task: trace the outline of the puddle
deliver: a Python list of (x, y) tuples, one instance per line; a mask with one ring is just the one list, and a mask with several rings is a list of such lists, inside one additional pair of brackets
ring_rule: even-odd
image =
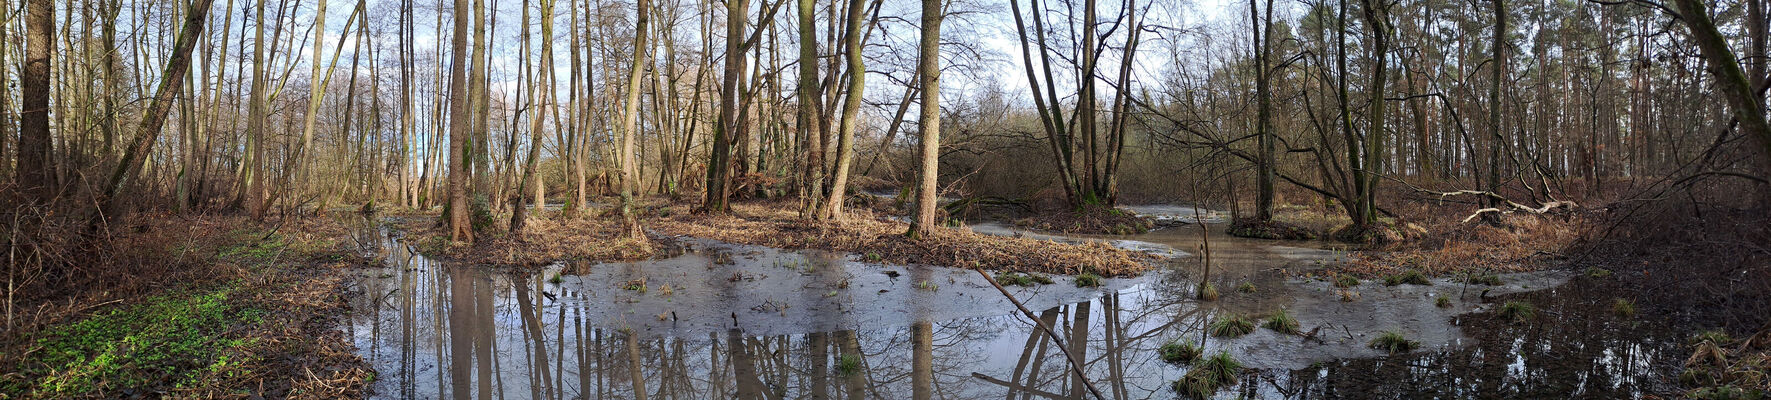
[[(1082, 398), (1088, 395), (1054, 343), (972, 270), (877, 265), (849, 255), (815, 251), (787, 251), (686, 238), (683, 254), (643, 262), (553, 266), (533, 275), (434, 262), (389, 237), (383, 247), (387, 267), (362, 270), (347, 329), (359, 351), (379, 372), (371, 393), (378, 398), (1012, 398)], [(1223, 287), (1223, 300), (1203, 304), (1192, 300), (1196, 266), (1184, 261), (1140, 278), (1104, 280), (1103, 288), (1075, 288), (1070, 277), (1054, 276), (1055, 284), (1011, 289), (1082, 360), (1088, 379), (1108, 398), (1173, 398), (1169, 385), (1188, 369), (1158, 360), (1156, 348), (1173, 340), (1193, 340), (1211, 353), (1225, 350), (1253, 369), (1238, 386), (1217, 393), (1224, 398), (1512, 397), (1575, 393), (1580, 397), (1632, 397), (1666, 390), (1660, 365), (1676, 358), (1676, 341), (1642, 334), (1636, 327), (1606, 318), (1489, 329), (1466, 326), (1482, 303), (1482, 291), (1442, 280), (1431, 286), (1362, 284), (1357, 301), (1343, 302), (1328, 283), (1287, 278), (1275, 269), (1304, 268), (1339, 257), (1332, 251), (1213, 236), (1214, 279)], [(1204, 326), (1224, 313), (1262, 313), (1287, 308), (1317, 341), (1262, 330), (1233, 340), (1206, 336)], [(1571, 300), (1589, 297), (1554, 289), (1522, 294), (1539, 297), (1544, 318), (1562, 318), (1596, 306)], [(1486, 297), (1556, 287), (1569, 278), (1555, 273), (1505, 275), (1506, 285), (1489, 289)], [(1423, 343), (1423, 350), (1387, 358), (1364, 344), (1382, 330), (1398, 330)], [(1198, 231), (1175, 228), (1115, 240), (1132, 240), (1183, 249), (1193, 249)], [(1432, 300), (1442, 294), (1457, 300), (1451, 309), (1434, 307)], [(1248, 281), (1255, 293), (1238, 293), (1227, 284)]]

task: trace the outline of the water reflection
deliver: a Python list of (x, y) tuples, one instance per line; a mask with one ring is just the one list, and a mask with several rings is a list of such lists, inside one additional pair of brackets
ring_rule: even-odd
[[(851, 263), (839, 257), (784, 258), (775, 253), (712, 253), (649, 262), (592, 266), (589, 275), (556, 277), (563, 265), (533, 275), (431, 262), (390, 240), (384, 248), (390, 267), (364, 272), (348, 329), (359, 350), (379, 371), (372, 395), (384, 398), (524, 399), (702, 399), (1088, 398), (1087, 383), (1069, 369), (1063, 349), (1084, 361), (1085, 376), (1106, 398), (1173, 398), (1168, 385), (1188, 369), (1160, 361), (1156, 348), (1178, 338), (1202, 343), (1209, 352), (1228, 351), (1255, 368), (1237, 386), (1218, 393), (1222, 397), (1281, 398), (1412, 397), (1525, 397), (1572, 394), (1576, 397), (1633, 397), (1667, 390), (1663, 373), (1676, 343), (1632, 323), (1604, 318), (1560, 318), (1553, 324), (1483, 328), (1471, 316), (1438, 318), (1440, 324), (1472, 325), (1471, 339), (1455, 335), (1425, 352), (1386, 358), (1362, 346), (1366, 333), (1387, 327), (1346, 327), (1346, 337), (1312, 342), (1263, 330), (1236, 340), (1205, 336), (1205, 325), (1225, 309), (1196, 303), (1181, 274), (1163, 274), (1098, 291), (1072, 289), (1066, 282), (1017, 293), (1032, 299), (1039, 318), (1059, 335), (1063, 348), (1006, 305), (978, 295), (965, 276), (934, 268), (906, 269), (903, 277), (838, 266)], [(1544, 315), (1607, 315), (1566, 292), (1545, 291), (1539, 303)], [(1395, 311), (1373, 290), (1369, 308), (1298, 315), (1306, 327), (1332, 325), (1335, 312), (1365, 313), (1373, 321)], [(1259, 305), (1311, 311), (1311, 286), (1294, 282)], [(646, 280), (649, 294), (618, 287), (631, 280)], [(941, 290), (915, 290), (914, 282), (939, 282)], [(786, 258), (822, 266), (773, 266)], [(1389, 293), (1405, 304), (1414, 293)], [(663, 296), (660, 285), (678, 293)]]

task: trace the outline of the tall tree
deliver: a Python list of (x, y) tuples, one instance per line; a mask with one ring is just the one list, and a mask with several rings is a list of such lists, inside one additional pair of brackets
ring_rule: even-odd
[(648, 61), (647, 33), (650, 10), (649, 0), (637, 0), (636, 5), (636, 20), (632, 67), (628, 75), (624, 106), (618, 133), (621, 137), (620, 164), (620, 184), (621, 212), (624, 230), (627, 236), (636, 240), (645, 238), (634, 211), (634, 191), (638, 189), (639, 178), (635, 148), (637, 132), (636, 124), (642, 80)]
[(1271, 86), (1270, 81), (1271, 71), (1268, 62), (1271, 39), (1272, 0), (1268, 0), (1266, 5), (1267, 23), (1263, 25), (1257, 11), (1255, 0), (1248, 1), (1253, 39), (1253, 54), (1257, 92), (1257, 129), (1259, 153), (1257, 172), (1256, 221), (1263, 222), (1271, 221), (1275, 190), (1274, 186), (1276, 157), (1275, 142), (1271, 126)]
[(727, 0), (726, 46), (725, 65), (720, 91), (720, 105), (719, 116), (714, 128), (711, 153), (708, 165), (704, 201), (701, 210), (713, 213), (729, 212), (728, 198), (730, 191), (733, 133), (741, 122), (739, 118), (739, 79), (746, 69), (745, 41), (744, 34), (747, 25), (749, 0)]
[(55, 51), (55, 28), (54, 5), (60, 0), (30, 0), (25, 5), (25, 22), (26, 28), (24, 62), (21, 72), (20, 89), (22, 99), (20, 113), (20, 137), (17, 149), (19, 185), (28, 198), (40, 204), (50, 202), (57, 194), (53, 157), (53, 140), (50, 134), (49, 107), (50, 95), (52, 91), (51, 56)]
[(805, 164), (801, 172), (802, 218), (823, 218), (816, 213), (816, 208), (821, 206), (824, 160), (824, 127), (819, 96), (822, 92), (818, 76), (820, 61), (817, 52), (818, 47), (815, 23), (815, 0), (798, 0), (799, 62), (798, 101), (796, 127), (804, 140)]
[(455, 0), (453, 24), (449, 86), (449, 103), (448, 195), (447, 216), (451, 241), (473, 242), (474, 234), (468, 212), (469, 179), (465, 153), (471, 127), (468, 98), (465, 94), (466, 79), (466, 62), (468, 23), (468, 0)]
[(918, 176), (916, 212), (906, 235), (914, 239), (926, 236), (936, 225), (939, 156), (940, 128), (940, 64), (939, 60), (940, 38), (940, 26), (944, 17), (941, 0), (923, 0), (921, 8), (921, 35), (919, 43), (918, 67), (922, 94), (919, 119), (920, 165)]
[(849, 77), (839, 128), (836, 161), (830, 196), (825, 207), (827, 218), (834, 219), (843, 219), (843, 210), (850, 171), (852, 167), (854, 135), (859, 118), (859, 111), (864, 92), (866, 68), (862, 55), (863, 36), (862, 31), (866, 0), (850, 0), (847, 12), (847, 22), (844, 47)]
[[(130, 178), (136, 175), (142, 160), (148, 157), (168, 115), (175, 97), (179, 95), (191, 62), (191, 53), (203, 31), (212, 0), (195, 0), (189, 4), (173, 48), (161, 75), (161, 81), (124, 155), (110, 175), (96, 203), (100, 205), (89, 226), (95, 228), (121, 217), (119, 194)], [(192, 118), (189, 114), (181, 118)]]
[[(554, 106), (552, 89), (552, 69), (553, 63), (552, 50), (554, 0), (540, 0), (542, 36), (541, 45), (541, 62), (532, 85), (530, 125), (531, 139), (525, 163), (520, 189), (511, 195), (512, 216), (509, 225), (511, 234), (519, 236), (523, 235), (526, 222), (527, 207), (521, 204), (522, 195), (530, 188), (541, 185), (537, 168), (538, 157), (542, 143), (542, 123), (546, 116), (546, 111)], [(544, 197), (537, 193), (535, 206), (538, 210), (544, 206)], [(525, 16), (523, 42), (528, 43), (527, 19)]]
[(1771, 175), (1771, 126), (1767, 123), (1764, 106), (1760, 101), (1751, 83), (1710, 15), (1706, 5), (1701, 0), (1673, 0), (1673, 5), (1680, 14), (1679, 18), (1689, 30), (1706, 61), (1710, 63), (1718, 87), (1723, 93), (1742, 129), (1759, 147), (1762, 171)]
[(255, 31), (253, 64), (253, 82), (249, 101), (248, 132), (250, 147), (247, 165), (242, 168), (246, 172), (243, 196), (255, 220), (263, 220), (269, 207), (264, 180), (265, 170), (265, 128), (267, 108), (267, 66), (265, 60), (266, 53), (264, 35), (266, 21), (265, 14), (266, 4), (270, 0), (260, 0), (255, 15)]

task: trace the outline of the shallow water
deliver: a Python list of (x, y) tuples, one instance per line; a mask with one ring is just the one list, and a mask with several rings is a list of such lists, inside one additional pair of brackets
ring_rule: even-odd
[[(1481, 298), (1561, 286), (1569, 276), (1555, 273), (1512, 275), (1502, 287), (1466, 288), (1444, 279), (1431, 286), (1362, 284), (1349, 303), (1329, 283), (1288, 278), (1286, 273), (1336, 261), (1340, 252), (1212, 236), (1213, 276), (1225, 297), (1207, 304), (1191, 300), (1200, 265), (1191, 257), (1140, 278), (1106, 279), (1102, 288), (1076, 288), (1069, 277), (1054, 276), (1055, 284), (1010, 290), (1054, 330), (1063, 345), (1048, 338), (974, 271), (948, 268), (877, 265), (849, 255), (816, 251), (786, 251), (684, 238), (685, 252), (646, 262), (554, 266), (533, 275), (429, 261), (391, 237), (383, 244), (387, 267), (363, 270), (346, 330), (379, 373), (371, 391), (379, 398), (982, 398), (1085, 397), (1088, 389), (1069, 372), (1062, 346), (1084, 361), (1087, 380), (1108, 398), (1173, 398), (1169, 385), (1188, 369), (1157, 360), (1156, 348), (1175, 339), (1202, 343), (1210, 354), (1225, 350), (1252, 369), (1237, 386), (1218, 392), (1219, 397), (1292, 398), (1397, 397), (1530, 397), (1553, 394), (1603, 398), (1630, 397), (1666, 390), (1664, 371), (1676, 342), (1625, 321), (1575, 316), (1605, 313), (1579, 309), (1589, 294), (1554, 289), (1521, 294), (1538, 297), (1544, 323), (1491, 328), (1471, 311), (1494, 306)], [(1262, 329), (1237, 339), (1205, 336), (1204, 325), (1227, 313), (1259, 314), (1288, 308), (1313, 340)], [(1424, 346), (1410, 355), (1384, 356), (1364, 344), (1382, 330), (1399, 330)], [(1197, 248), (1197, 226), (1118, 238), (1182, 249)], [(1431, 304), (1441, 294), (1456, 300), (1450, 309)], [(1255, 286), (1252, 294), (1232, 288), (1243, 281)], [(1068, 236), (1063, 240), (1100, 240), (1104, 237)]]

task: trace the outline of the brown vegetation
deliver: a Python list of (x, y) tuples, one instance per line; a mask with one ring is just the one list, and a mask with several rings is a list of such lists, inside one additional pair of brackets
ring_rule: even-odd
[(900, 264), (921, 264), (960, 267), (979, 267), (1006, 271), (1069, 274), (1092, 272), (1107, 276), (1125, 276), (1138, 274), (1153, 268), (1155, 256), (1118, 249), (1097, 242), (1085, 245), (1066, 244), (1030, 239), (983, 235), (960, 229), (934, 229), (919, 241), (904, 237), (907, 223), (883, 220), (866, 213), (853, 213), (838, 221), (808, 221), (801, 219), (788, 207), (775, 202), (733, 203), (731, 215), (682, 214), (660, 217), (649, 225), (673, 235), (684, 235), (736, 243), (786, 248), (811, 248), (879, 255), (879, 261)]
[(472, 264), (522, 266), (540, 266), (563, 261), (620, 261), (646, 259), (656, 254), (652, 238), (636, 239), (628, 236), (619, 216), (586, 218), (529, 218), (523, 235), (506, 234), (504, 230), (491, 231), (472, 243), (450, 241), (446, 227), (438, 227), (434, 219), (421, 216), (394, 219), (395, 226), (403, 231), (408, 241), (428, 256)]

